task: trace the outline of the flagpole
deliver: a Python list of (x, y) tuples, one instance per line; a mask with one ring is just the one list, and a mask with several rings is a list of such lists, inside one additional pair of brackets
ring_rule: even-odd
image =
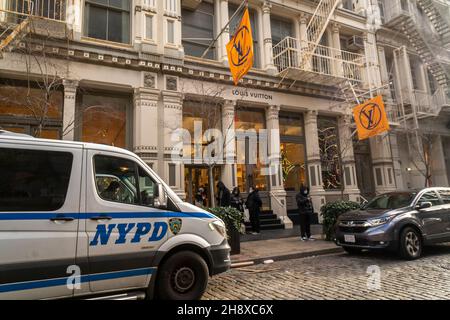
[(230, 24), (231, 22), (235, 17), (244, 7), (248, 7), (248, 0), (244, 0), (243, 2), (238, 8), (229, 20), (227, 24), (225, 25), (221, 31), (204, 52), (201, 57), (203, 59), (209, 51), (217, 41), (218, 39), (223, 33)]

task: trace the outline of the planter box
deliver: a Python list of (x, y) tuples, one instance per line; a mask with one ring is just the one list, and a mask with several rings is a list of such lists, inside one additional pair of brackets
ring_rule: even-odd
[(238, 230), (233, 227), (229, 227), (228, 229), (229, 235), (228, 242), (231, 248), (231, 255), (238, 254), (240, 254), (240, 235), (239, 230)]

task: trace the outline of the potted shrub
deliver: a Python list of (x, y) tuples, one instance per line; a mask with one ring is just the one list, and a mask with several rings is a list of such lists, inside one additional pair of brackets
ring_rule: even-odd
[(358, 203), (350, 201), (337, 201), (328, 203), (321, 208), (321, 214), (323, 218), (323, 231), (326, 236), (326, 240), (330, 241), (334, 240), (335, 232), (334, 228), (338, 217), (342, 214), (349, 211), (359, 209), (360, 205)]
[(219, 207), (217, 208), (209, 208), (208, 211), (215, 215), (224, 221), (226, 225), (227, 231), (228, 241), (230, 245), (231, 249), (231, 254), (240, 254), (240, 235), (241, 225), (243, 218), (243, 213), (236, 209), (231, 207)]

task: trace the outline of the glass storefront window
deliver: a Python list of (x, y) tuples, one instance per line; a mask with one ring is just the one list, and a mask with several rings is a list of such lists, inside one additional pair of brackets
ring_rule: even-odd
[[(236, 111), (235, 128), (236, 128), (237, 144), (236, 150), (238, 163), (237, 166), (237, 175), (238, 185), (241, 191), (247, 192), (250, 186), (255, 186), (261, 191), (268, 191), (267, 176), (260, 174), (263, 166), (259, 158), (259, 142), (256, 134), (262, 129), (265, 129), (265, 113), (256, 109), (247, 109), (243, 108)], [(250, 132), (244, 133), (248, 130), (254, 130), (253, 133)]]
[[(185, 184), (186, 200), (190, 203), (197, 205), (206, 207), (210, 207), (212, 202), (211, 199), (209, 183), (209, 170), (207, 167), (197, 166), (185, 166)], [(221, 171), (220, 167), (215, 166), (212, 171), (213, 173), (213, 179), (214, 185), (213, 185), (215, 197), (218, 193), (217, 184), (220, 180), (221, 175)]]
[(337, 120), (333, 118), (323, 117), (318, 117), (318, 127), (319, 143), (321, 163), (322, 170), (323, 186), (325, 190), (342, 189), (342, 176), (339, 152), (338, 131)]
[(306, 169), (306, 159), (304, 133), (303, 118), (301, 114), (289, 113), (280, 113), (279, 120), (281, 147), (281, 156), (284, 187), (286, 191), (299, 191), (302, 184), (303, 185), (307, 185)]
[(281, 157), (283, 172), (283, 176), (284, 186), (286, 191), (299, 191), (302, 184), (306, 186), (307, 184), (306, 173), (305, 148), (304, 144), (294, 143), (285, 143), (281, 142)]
[(63, 96), (62, 91), (54, 89), (48, 98), (46, 91), (42, 89), (18, 85), (0, 85), (0, 126), (7, 130), (15, 132), (29, 134), (41, 138), (61, 139), (62, 116)]
[(81, 141), (86, 142), (90, 142), (114, 146), (123, 148), (127, 148), (127, 111), (130, 104), (130, 99), (123, 97), (113, 97), (109, 95), (102, 95), (86, 94), (82, 96), (82, 105)]
[(279, 119), (280, 136), (304, 136), (303, 121), (301, 115), (280, 114)]
[(185, 101), (183, 105), (183, 128), (189, 131), (191, 139), (191, 144), (189, 149), (185, 144), (184, 153), (183, 157), (193, 159), (195, 155), (195, 136), (194, 131), (196, 122), (202, 123), (202, 146), (201, 155), (203, 155), (203, 151), (209, 141), (205, 141), (203, 136), (207, 129), (217, 129), (221, 131), (221, 108), (220, 104), (208, 103), (204, 101)]

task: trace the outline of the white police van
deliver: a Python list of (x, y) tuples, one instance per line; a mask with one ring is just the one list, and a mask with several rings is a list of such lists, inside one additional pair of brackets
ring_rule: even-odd
[(0, 130), (0, 299), (46, 299), (78, 297), (128, 299), (157, 297), (163, 299), (199, 299), (206, 288), (209, 276), (228, 270), (231, 262), (224, 223), (214, 215), (182, 201), (139, 157), (128, 151), (118, 148), (87, 143), (37, 139), (27, 136)]

